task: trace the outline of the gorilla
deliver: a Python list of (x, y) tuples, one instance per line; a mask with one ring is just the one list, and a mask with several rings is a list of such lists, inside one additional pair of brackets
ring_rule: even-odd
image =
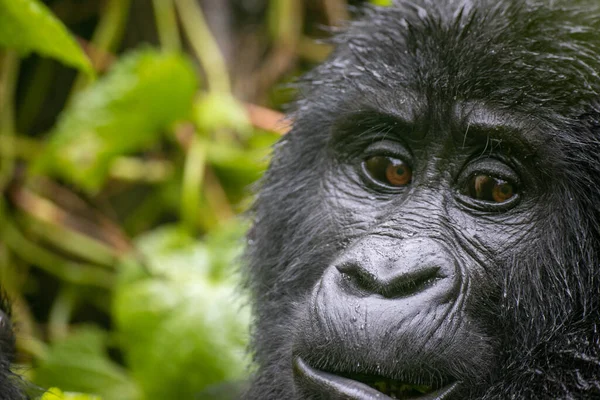
[(0, 400), (20, 400), (25, 399), (24, 388), (24, 383), (20, 378), (12, 372), (11, 367), (15, 357), (15, 339), (11, 319), (11, 308), (8, 299), (4, 293), (0, 292), (0, 384)]
[(600, 399), (600, 4), (595, 0), (397, 0), (387, 7), (366, 7), (362, 16), (333, 38), (335, 49), (330, 58), (298, 83), (300, 97), (291, 114), (292, 129), (277, 145), (253, 207), (244, 271), (253, 306), (252, 347), (255, 369), (244, 399)]

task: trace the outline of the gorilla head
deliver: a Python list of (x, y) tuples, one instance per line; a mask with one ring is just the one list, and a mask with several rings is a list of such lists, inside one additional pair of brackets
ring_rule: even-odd
[(537, 1), (399, 0), (389, 7), (373, 8), (336, 38), (336, 52), (299, 85), (302, 96), (293, 115), (293, 129), (277, 146), (255, 206), (255, 224), (249, 235), (247, 276), (254, 308), (253, 348), (257, 370), (246, 399), (461, 399), (600, 398), (600, 265), (600, 10), (596, 1)]

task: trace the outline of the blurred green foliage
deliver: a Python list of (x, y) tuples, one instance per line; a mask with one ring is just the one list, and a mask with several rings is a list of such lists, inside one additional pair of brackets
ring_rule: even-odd
[(250, 315), (239, 280), (239, 266), (248, 222), (240, 217), (252, 204), (250, 185), (258, 180), (266, 167), (271, 147), (287, 128), (280, 108), (294, 95), (285, 85), (329, 54), (328, 46), (316, 44), (314, 40), (327, 35), (323, 25), (341, 25), (348, 17), (346, 0), (258, 0), (251, 2), (235, 0), (0, 0), (0, 281), (13, 302), (20, 372), (45, 391), (42, 400), (113, 400), (225, 398), (217, 390), (224, 382), (243, 381), (251, 370), (247, 349)]
[(15, 49), (23, 53), (34, 51), (59, 60), (67, 64), (83, 70), (92, 74), (92, 65), (62, 23), (55, 18), (45, 5), (38, 1), (30, 0), (0, 0), (0, 42), (0, 46)]
[(230, 231), (213, 232), (200, 243), (179, 227), (175, 226), (157, 229), (139, 238), (136, 243), (147, 263), (146, 268), (132, 259), (122, 265), (122, 280), (116, 287), (113, 313), (131, 373), (149, 398), (192, 398), (208, 385), (236, 379), (245, 374), (248, 364), (246, 360), (246, 344), (249, 315), (236, 290), (235, 272), (232, 268), (241, 248), (240, 239), (244, 230), (241, 224), (230, 226)]
[(112, 67), (110, 71), (91, 86), (77, 94), (60, 115), (55, 128), (49, 136), (45, 153), (38, 167), (42, 173), (50, 171), (86, 190), (92, 192), (99, 190), (107, 179), (110, 167), (118, 156), (141, 150), (157, 143), (162, 132), (177, 120), (189, 118), (197, 82), (191, 63), (181, 55), (163, 53), (149, 49), (141, 49), (122, 56)]
[(96, 327), (90, 326), (79, 326), (71, 332), (67, 338), (55, 341), (37, 367), (34, 380), (40, 385), (46, 387), (56, 386), (67, 387), (71, 391), (95, 393), (103, 398), (116, 399), (127, 399), (140, 398), (140, 391), (133, 381), (128, 377), (126, 370), (109, 359), (106, 349), (108, 333)]
[(82, 394), (78, 393), (63, 393), (60, 389), (56, 388), (51, 388), (46, 392), (45, 392), (41, 398), (41, 400), (101, 400), (100, 396)]
[(373, 5), (380, 6), (389, 6), (391, 5), (393, 0), (371, 0), (371, 2)]

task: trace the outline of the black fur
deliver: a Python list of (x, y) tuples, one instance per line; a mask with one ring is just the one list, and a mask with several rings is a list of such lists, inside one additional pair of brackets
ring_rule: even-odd
[(23, 391), (24, 386), (21, 378), (14, 374), (11, 368), (14, 361), (15, 353), (15, 339), (11, 319), (11, 310), (9, 302), (6, 296), (0, 292), (0, 385), (0, 400), (20, 400), (26, 398)]
[[(255, 222), (249, 235), (247, 277), (255, 317), (252, 348), (257, 369), (246, 399), (300, 398), (292, 377), (292, 348), (299, 331), (306, 330), (307, 319), (304, 315), (308, 295), (329, 264), (370, 228), (361, 225), (351, 208), (335, 209), (329, 205), (332, 196), (342, 203), (347, 191), (331, 193), (324, 179), (336, 164), (331, 134), (339, 120), (370, 109), (388, 114), (408, 100), (415, 115), (425, 113), (428, 121), (441, 121), (456, 102), (477, 102), (491, 109), (508, 114), (542, 136), (536, 148), (539, 159), (530, 172), (545, 190), (528, 219), (513, 250), (497, 254), (480, 249), (490, 261), (486, 284), (471, 295), (480, 297), (466, 312), (475, 313), (490, 344), (487, 360), (458, 366), (456, 374), (469, 383), (459, 399), (600, 399), (600, 5), (595, 1), (516, 1), (418, 0), (397, 2), (389, 8), (366, 8), (364, 15), (335, 38), (336, 50), (329, 60), (309, 74), (299, 85), (301, 97), (293, 114), (293, 130), (278, 143), (254, 208)], [(328, 365), (350, 356), (320, 347), (318, 365)], [(363, 120), (356, 123), (366, 131), (375, 127)]]

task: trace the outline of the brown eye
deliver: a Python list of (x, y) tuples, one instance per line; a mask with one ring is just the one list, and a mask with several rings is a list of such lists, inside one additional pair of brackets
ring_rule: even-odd
[(474, 199), (490, 202), (501, 203), (508, 201), (515, 196), (515, 187), (509, 182), (495, 177), (481, 174), (471, 177), (463, 191), (463, 193)]
[(369, 175), (375, 180), (388, 186), (400, 187), (410, 184), (412, 179), (412, 170), (406, 163), (399, 159), (386, 156), (374, 156), (369, 158), (365, 162), (365, 168)]

